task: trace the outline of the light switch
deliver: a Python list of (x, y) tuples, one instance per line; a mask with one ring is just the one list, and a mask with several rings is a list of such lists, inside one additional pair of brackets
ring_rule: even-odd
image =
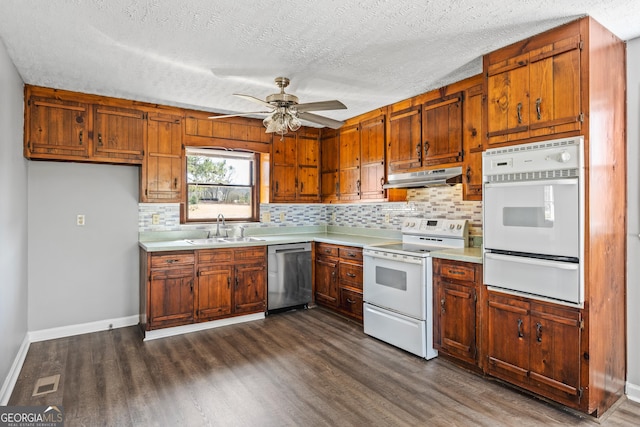
[(77, 215), (76, 224), (78, 226), (84, 226), (85, 224), (85, 215), (81, 214), (79, 214)]
[(158, 225), (160, 222), (160, 218), (159, 214), (153, 214), (152, 217), (152, 225)]
[(286, 217), (285, 212), (281, 212), (280, 215), (280, 222), (284, 222)]

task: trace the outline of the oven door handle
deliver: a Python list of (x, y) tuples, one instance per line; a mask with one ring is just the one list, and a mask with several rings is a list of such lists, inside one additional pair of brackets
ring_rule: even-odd
[(485, 188), (490, 188), (517, 187), (531, 186), (550, 185), (578, 185), (578, 178), (563, 178), (565, 179), (542, 180), (520, 181), (512, 182), (514, 181), (502, 182), (492, 182), (494, 183), (486, 182), (484, 184)]
[(542, 259), (532, 258), (517, 256), (511, 256), (507, 255), (497, 254), (486, 252), (485, 257), (486, 259), (490, 259), (506, 261), (534, 265), (538, 266), (558, 268), (566, 270), (578, 270), (580, 264), (559, 261), (547, 260)]

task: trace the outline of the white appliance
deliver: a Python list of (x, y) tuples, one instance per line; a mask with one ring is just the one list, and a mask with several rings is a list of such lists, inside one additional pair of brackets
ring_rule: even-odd
[(487, 150), (483, 155), (483, 172), (484, 284), (508, 292), (557, 302), (568, 305), (582, 306), (584, 299), (583, 264), (582, 260), (584, 220), (583, 137), (574, 137)]
[(461, 248), (467, 246), (468, 236), (468, 227), (467, 220), (460, 220), (405, 218), (402, 227), (402, 242), (391, 244), (366, 246), (363, 250), (364, 284), (363, 295), (363, 314), (364, 332), (369, 335), (424, 358), (429, 359), (436, 357), (438, 352), (433, 348), (433, 337), (432, 294), (433, 288), (431, 251), (449, 248)]

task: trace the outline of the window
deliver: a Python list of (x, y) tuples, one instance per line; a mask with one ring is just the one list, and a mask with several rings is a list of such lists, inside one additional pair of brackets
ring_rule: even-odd
[(253, 221), (257, 220), (256, 164), (256, 154), (248, 153), (201, 148), (188, 147), (186, 151), (187, 167), (187, 188), (186, 221), (213, 221), (222, 213), (226, 220), (234, 220)]

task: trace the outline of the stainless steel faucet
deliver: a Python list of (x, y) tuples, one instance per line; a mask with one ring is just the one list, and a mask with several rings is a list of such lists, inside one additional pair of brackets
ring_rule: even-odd
[(225, 237), (228, 237), (228, 230), (227, 230), (224, 217), (222, 213), (220, 213), (217, 218), (216, 237), (220, 237), (220, 219), (222, 219), (222, 223), (224, 231), (225, 231)]

